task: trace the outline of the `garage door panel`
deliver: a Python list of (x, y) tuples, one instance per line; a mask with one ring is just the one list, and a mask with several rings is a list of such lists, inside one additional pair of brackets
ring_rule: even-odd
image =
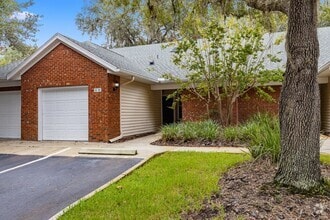
[(1, 120), (1, 124), (3, 124), (2, 126), (6, 125), (5, 126), (5, 128), (13, 128), (20, 127), (20, 119), (19, 117), (21, 116), (14, 114), (0, 114), (0, 118), (2, 118)]
[[(60, 116), (52, 115), (46, 114), (48, 115), (44, 115), (44, 122), (43, 120), (44, 127), (63, 124), (67, 126), (78, 125), (86, 125), (88, 124), (86, 120), (85, 121), (86, 115), (80, 115), (68, 114)], [(68, 116), (70, 119), (70, 123), (68, 123)], [(62, 111), (61, 114), (63, 114)]]
[[(50, 90), (44, 90), (44, 94), (48, 95), (47, 96), (47, 100), (52, 101), (52, 100), (61, 101), (71, 101), (72, 99), (81, 100), (85, 100), (85, 98), (86, 97), (82, 96), (82, 91), (85, 89), (78, 89), (74, 90), (76, 89), (72, 87), (70, 88), (65, 88), (58, 90), (48, 89)], [(87, 89), (84, 90), (87, 92)], [(70, 93), (67, 92), (69, 91)]]
[(88, 141), (88, 92), (87, 87), (71, 87), (69, 88), (63, 88), (46, 90), (42, 91), (42, 140), (79, 140)]
[(21, 134), (21, 95), (20, 91), (12, 91), (10, 92), (0, 92), (0, 138), (20, 138)]
[(59, 136), (60, 137), (62, 138), (59, 140), (73, 140), (82, 141), (86, 141), (86, 135), (84, 131), (78, 130), (74, 130), (70, 129), (70, 131), (62, 130), (61, 131), (57, 130), (56, 134), (54, 130), (45, 130), (44, 136), (44, 140), (57, 140)]
[(45, 124), (43, 127), (44, 130), (65, 130), (70, 131), (70, 129), (76, 129), (84, 130), (88, 130), (83, 128), (87, 128), (88, 123), (83, 123), (79, 121), (76, 124), (75, 121), (70, 121), (71, 124), (67, 124), (69, 123), (63, 121), (61, 124), (61, 122), (51, 123), (51, 121), (47, 121), (43, 124)]
[(83, 110), (87, 111), (88, 110), (88, 106), (85, 105), (86, 101), (87, 100), (78, 100), (74, 99), (73, 98), (74, 102), (70, 101), (63, 101), (51, 100), (53, 101), (48, 100), (43, 103), (43, 107), (45, 112), (49, 112), (49, 110), (55, 110), (58, 112), (62, 111), (64, 112), (68, 112), (72, 111), (73, 112), (77, 112), (77, 108), (79, 110)]
[[(0, 131), (0, 138), (20, 138), (20, 134), (19, 136), (17, 131), (18, 127), (17, 127), (10, 127), (6, 128), (1, 128)], [(15, 135), (16, 134), (18, 135)]]

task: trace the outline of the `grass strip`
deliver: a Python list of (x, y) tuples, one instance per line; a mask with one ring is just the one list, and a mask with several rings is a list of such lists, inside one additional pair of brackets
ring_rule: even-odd
[(199, 209), (204, 198), (209, 198), (212, 193), (218, 191), (218, 184), (219, 177), (231, 167), (236, 164), (250, 159), (249, 155), (239, 154), (213, 153), (181, 152), (169, 152), (155, 158), (120, 181), (114, 184), (87, 200), (83, 201), (60, 217), (60, 219), (174, 219), (180, 218), (180, 213), (184, 210)]

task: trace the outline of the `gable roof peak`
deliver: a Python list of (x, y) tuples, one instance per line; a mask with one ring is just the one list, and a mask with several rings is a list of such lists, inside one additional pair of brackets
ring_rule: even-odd
[(66, 36), (60, 33), (57, 33), (54, 35), (33, 54), (25, 60), (16, 68), (7, 75), (7, 79), (19, 80), (22, 74), (23, 74), (46, 55), (56, 47), (60, 44), (63, 44), (108, 70), (114, 74), (125, 74), (130, 76), (134, 76), (144, 81), (149, 82), (157, 82), (157, 79), (133, 62), (132, 62), (121, 54), (111, 50), (109, 50), (98, 45), (90, 42), (81, 42)]

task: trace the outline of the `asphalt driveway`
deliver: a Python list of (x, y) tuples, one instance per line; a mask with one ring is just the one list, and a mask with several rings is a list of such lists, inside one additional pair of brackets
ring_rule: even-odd
[(114, 158), (104, 157), (100, 158), (94, 157), (69, 157), (53, 155), (43, 156), (8, 154), (0, 154), (0, 219), (48, 219), (67, 206), (101, 186), (105, 184), (122, 173), (141, 161), (143, 159), (137, 158)]

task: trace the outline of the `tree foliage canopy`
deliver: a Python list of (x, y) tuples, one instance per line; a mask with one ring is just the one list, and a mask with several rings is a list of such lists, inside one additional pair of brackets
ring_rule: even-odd
[(177, 42), (175, 51), (173, 57), (173, 61), (178, 67), (187, 71), (186, 79), (183, 80), (175, 77), (170, 74), (166, 74), (165, 77), (178, 83), (181, 87), (179, 91), (189, 91), (205, 103), (210, 117), (209, 105), (216, 100), (217, 106), (218, 119), (224, 126), (232, 123), (231, 119), (233, 106), (237, 98), (245, 94), (254, 87), (262, 97), (270, 100), (271, 96), (266, 91), (272, 87), (261, 87), (269, 82), (281, 81), (283, 72), (278, 69), (269, 70), (264, 64), (280, 61), (276, 54), (272, 54), (271, 45), (277, 40), (270, 36), (265, 45), (264, 40), (264, 27), (260, 24), (252, 24), (252, 20), (245, 18), (237, 19), (229, 16), (225, 22), (213, 19), (207, 26), (199, 29), (202, 38), (198, 40), (190, 39), (184, 39)]
[[(79, 29), (92, 37), (105, 36), (107, 41), (105, 46), (112, 47), (118, 47), (167, 42), (175, 40), (179, 40), (185, 37), (191, 37), (196, 39), (201, 37), (196, 29), (196, 26), (204, 26), (213, 17), (221, 17), (225, 19), (229, 16), (233, 16), (239, 18), (244, 17), (248, 17), (261, 24), (268, 32), (273, 32), (286, 30), (287, 26), (287, 13), (288, 7), (287, 0), (267, 0), (263, 1), (247, 0), (197, 0), (195, 1), (187, 0), (93, 0), (89, 4), (85, 6), (77, 16), (76, 23)], [(327, 1), (321, 1), (319, 21), (319, 26), (326, 26), (330, 25), (330, 7)], [(264, 9), (262, 12), (255, 9)]]
[(323, 1), (325, 2), (321, 3), (319, 13), (319, 26), (322, 27), (330, 26), (330, 6), (328, 2), (329, 1)]
[(249, 8), (243, 0), (198, 0), (194, 1), (188, 0), (127, 0), (123, 1), (119, 0), (94, 0), (77, 15), (76, 22), (77, 26), (82, 32), (94, 37), (101, 35), (106, 37), (107, 41), (107, 46), (113, 47), (130, 46), (135, 45), (168, 42), (181, 39), (185, 37), (189, 37), (197, 39), (201, 37), (196, 29), (197, 26), (204, 26), (213, 17), (220, 17), (225, 20), (229, 16), (233, 16), (239, 18), (248, 16), (263, 24), (269, 31), (277, 31), (279, 26), (282, 30), (286, 20), (285, 15), (274, 12), (270, 12), (266, 15), (259, 11)]
[[(39, 15), (37, 15), (24, 11), (26, 9), (33, 4), (33, 0), (29, 0), (23, 3), (19, 3), (14, 0), (0, 0), (0, 45), (1, 53), (4, 54), (8, 52), (7, 57), (7, 62), (13, 61), (21, 58), (29, 54), (33, 51), (33, 47), (26, 44), (26, 40), (27, 41), (35, 42), (35, 34), (37, 31)], [(13, 59), (9, 59), (10, 56)]]

